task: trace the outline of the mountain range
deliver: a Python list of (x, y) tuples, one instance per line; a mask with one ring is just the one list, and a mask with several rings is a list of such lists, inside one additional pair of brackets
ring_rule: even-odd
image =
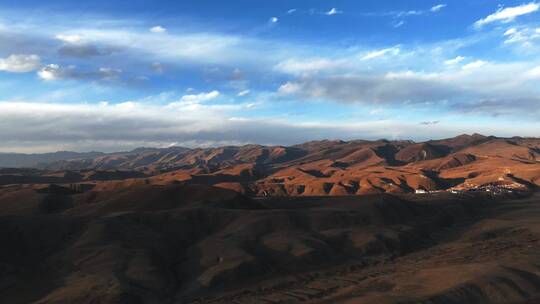
[(210, 148), (140, 148), (129, 152), (109, 153), (92, 152), (88, 153), (62, 152), (36, 155), (0, 154), (0, 164), (5, 167), (33, 166), (33, 182), (44, 176), (68, 172), (69, 181), (121, 179), (137, 177), (144, 177), (147, 182), (157, 184), (173, 181), (212, 185), (233, 190), (252, 196), (311, 196), (368, 194), (373, 193), (398, 193), (476, 188), (488, 185), (497, 185), (514, 188), (529, 188), (540, 186), (540, 138), (504, 138), (474, 134), (423, 142), (378, 140), (374, 141), (360, 140), (347, 141), (335, 140), (314, 141), (292, 146), (273, 146), (251, 145)]

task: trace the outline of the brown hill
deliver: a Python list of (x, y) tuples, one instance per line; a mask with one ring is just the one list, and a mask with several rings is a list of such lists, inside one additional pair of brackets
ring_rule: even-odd
[(521, 189), (537, 188), (540, 171), (540, 140), (529, 138), (500, 138), (474, 134), (420, 143), (409, 141), (364, 140), (346, 141), (315, 141), (289, 147), (251, 145), (201, 149), (191, 149), (175, 147), (164, 149), (139, 149), (129, 152), (108, 154), (90, 158), (49, 163), (45, 171), (35, 170), (31, 173), (11, 174), (0, 172), (0, 184), (13, 183), (69, 183), (136, 178), (144, 178), (149, 184), (160, 184), (176, 181), (198, 184), (215, 185), (249, 195), (266, 196), (332, 196), (389, 192), (394, 193), (414, 192), (418, 190), (435, 191), (457, 189), (466, 189), (496, 185)]
[(395, 156), (396, 160), (408, 163), (439, 158), (446, 156), (451, 150), (450, 146), (440, 145), (434, 145), (430, 143), (422, 143), (418, 144), (413, 144), (406, 147), (397, 152)]

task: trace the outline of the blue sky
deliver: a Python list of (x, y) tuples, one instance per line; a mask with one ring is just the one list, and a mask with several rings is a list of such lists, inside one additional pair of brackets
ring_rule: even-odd
[(143, 146), (209, 146), (252, 143), (288, 145), (316, 139), (407, 139), (422, 140), (475, 132), (504, 136), (540, 136), (540, 36), (539, 3), (527, 1), (228, 1), (88, 1), (40, 1), (21, 0), (0, 2), (0, 151), (39, 152), (61, 150), (91, 150), (114, 151)]

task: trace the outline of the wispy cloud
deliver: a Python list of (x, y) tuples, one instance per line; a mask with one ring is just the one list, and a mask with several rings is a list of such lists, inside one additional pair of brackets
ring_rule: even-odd
[(444, 61), (444, 64), (447, 65), (455, 65), (461, 63), (464, 59), (465, 61), (465, 57), (461, 56), (460, 56), (455, 57), (455, 58)]
[(73, 34), (69, 35), (63, 34), (59, 34), (55, 36), (55, 38), (61, 41), (71, 43), (77, 43), (81, 42), (82, 38), (80, 35)]
[(464, 70), (467, 70), (476, 69), (486, 65), (488, 62), (481, 60), (478, 60), (471, 62), (462, 66), (463, 71)]
[[(196, 104), (214, 99), (220, 96), (220, 92), (216, 90), (210, 92), (204, 93), (185, 95), (180, 99), (179, 103), (184, 104)], [(178, 103), (174, 103), (172, 104), (176, 104)]]
[(331, 8), (329, 11), (325, 12), (325, 14), (330, 16), (340, 14), (344, 13), (343, 12), (335, 8)]
[(507, 29), (503, 34), (504, 40), (503, 44), (508, 45), (517, 46), (521, 50), (528, 52), (530, 51), (534, 51), (538, 49), (538, 43), (540, 40), (540, 28), (531, 28), (526, 26), (518, 27), (514, 27)]
[(369, 52), (362, 57), (361, 60), (368, 60), (386, 56), (387, 55), (396, 55), (400, 53), (400, 48), (398, 47), (391, 47), (393, 48), (388, 48)]
[(443, 8), (447, 7), (447, 4), (439, 4), (437, 5), (436, 5), (432, 7), (431, 7), (430, 11), (433, 12), (438, 12), (442, 10)]
[(155, 26), (151, 28), (150, 27), (150, 32), (155, 33), (165, 33), (167, 31), (164, 27), (160, 26)]
[(401, 53), (401, 50), (399, 46), (391, 47), (382, 49), (355, 51), (341, 56), (330, 58), (325, 57), (293, 58), (282, 61), (275, 65), (273, 69), (274, 70), (285, 74), (306, 76), (320, 73), (337, 72), (346, 73), (357, 68), (365, 67), (366, 61), (373, 61), (373, 63), (387, 59), (391, 62), (391, 57), (395, 57)]
[(399, 17), (412, 16), (416, 16), (425, 14), (425, 11), (421, 10), (411, 10), (407, 11), (402, 11), (397, 13), (398, 18)]
[(536, 12), (540, 7), (539, 3), (534, 2), (529, 3), (513, 7), (501, 8), (494, 13), (486, 17), (475, 22), (475, 27), (479, 28), (483, 26), (494, 22), (498, 22), (507, 23), (512, 21), (520, 16), (525, 15)]
[(242, 97), (249, 95), (251, 91), (249, 90), (243, 90), (239, 92), (238, 91), (237, 96)]
[(401, 27), (402, 26), (406, 23), (404, 20), (400, 20), (392, 23), (392, 27), (397, 28)]
[(347, 60), (334, 60), (323, 58), (309, 58), (300, 60), (298, 59), (289, 59), (281, 62), (274, 67), (275, 70), (286, 73), (291, 74), (306, 74), (313, 73), (324, 70), (328, 70), (340, 67), (346, 64)]
[(407, 10), (393, 11), (375, 12), (371, 12), (362, 14), (363, 16), (378, 17), (391, 17), (395, 19), (400, 19), (417, 16), (423, 16), (433, 14), (435, 14), (439, 12), (447, 6), (447, 4), (437, 4), (428, 9), (415, 9)]

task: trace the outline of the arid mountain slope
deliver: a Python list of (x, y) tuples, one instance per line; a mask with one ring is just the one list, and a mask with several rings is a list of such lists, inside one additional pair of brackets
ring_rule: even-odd
[[(68, 171), (72, 176), (84, 172), (108, 172), (101, 180), (124, 179), (137, 172), (151, 184), (159, 184), (174, 181), (182, 181), (188, 183), (213, 185), (234, 190), (252, 196), (306, 196), (347, 195), (377, 193), (404, 193), (420, 191), (458, 190), (492, 186), (514, 189), (530, 189), (540, 186), (540, 140), (529, 138), (498, 138), (474, 134), (420, 143), (408, 141), (327, 141), (315, 141), (289, 147), (252, 145), (201, 149), (191, 149), (175, 147), (164, 149), (140, 149), (129, 152), (101, 155), (97, 157), (53, 162), (44, 166), (45, 171), (34, 173), (46, 177)], [(114, 177), (110, 170), (118, 172), (132, 172)], [(98, 175), (91, 178), (85, 177), (80, 181), (99, 180)], [(28, 182), (38, 183), (39, 179), (29, 177)], [(65, 182), (79, 182), (72, 179)], [(44, 183), (52, 182), (44, 178)]]

